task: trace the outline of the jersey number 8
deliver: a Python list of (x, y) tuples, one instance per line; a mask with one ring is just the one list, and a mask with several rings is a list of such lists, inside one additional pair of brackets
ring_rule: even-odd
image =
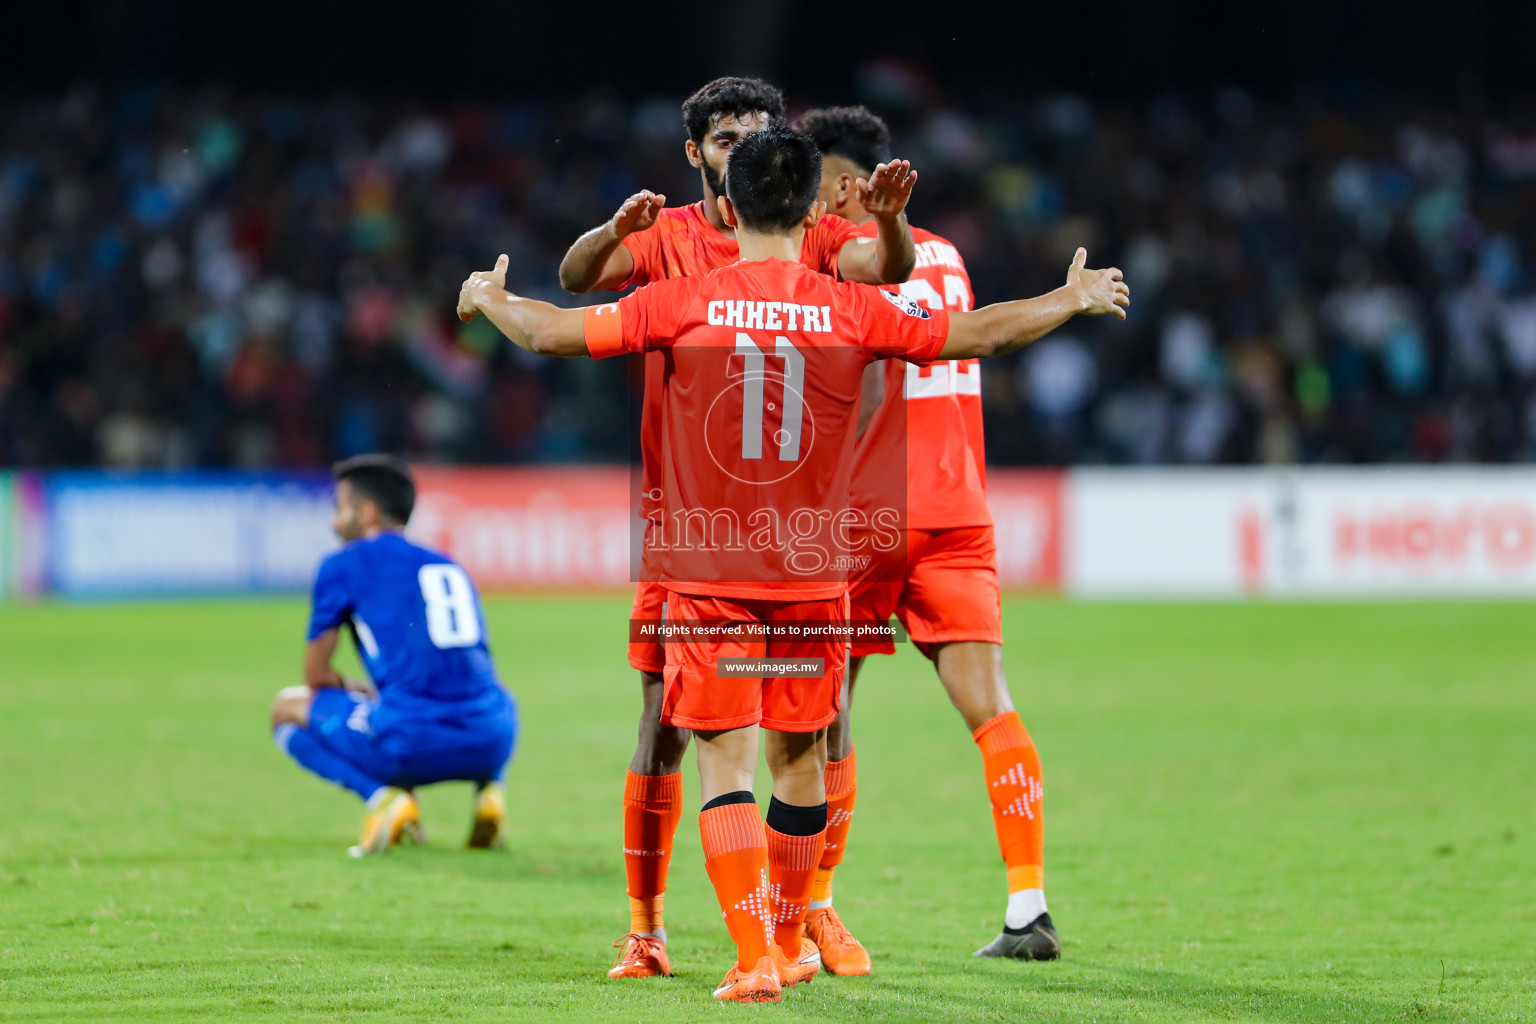
[(428, 633), (433, 644), (439, 648), (472, 647), (481, 641), (481, 628), (472, 586), (465, 572), (456, 565), (439, 563), (421, 566), (418, 577), (425, 604)]

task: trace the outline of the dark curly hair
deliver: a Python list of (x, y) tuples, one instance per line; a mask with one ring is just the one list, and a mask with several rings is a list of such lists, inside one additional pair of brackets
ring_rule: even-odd
[(779, 89), (760, 79), (736, 77), (720, 77), (706, 84), (684, 102), (681, 109), (689, 136), (696, 144), (702, 142), (714, 119), (723, 116), (738, 116), (764, 111), (774, 123), (784, 118), (784, 98)]
[(732, 148), (727, 165), (726, 183), (727, 193), (742, 225), (748, 228), (769, 232), (787, 232), (799, 225), (818, 197), (821, 174), (821, 157), (813, 140), (781, 124), (775, 124), (749, 135)]
[(890, 132), (881, 118), (862, 105), (858, 106), (820, 108), (806, 112), (794, 125), (795, 129), (811, 138), (823, 154), (844, 157), (866, 172), (872, 172), (877, 165), (889, 159)]

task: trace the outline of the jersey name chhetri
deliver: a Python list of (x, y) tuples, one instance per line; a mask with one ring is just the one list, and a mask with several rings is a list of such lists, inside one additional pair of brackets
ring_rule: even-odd
[[(702, 201), (685, 206), (665, 208), (652, 228), (627, 235), (622, 243), (632, 258), (634, 271), (621, 288), (645, 285), (669, 279), (704, 275), (738, 261), (739, 251), (734, 237), (722, 234), (707, 219)], [(660, 412), (663, 357), (655, 352), (646, 355), (640, 433), (642, 472), (640, 510), (643, 520), (653, 520), (658, 511), (655, 497), (662, 487), (657, 474), (664, 448)], [(800, 262), (813, 269), (835, 277), (842, 246), (860, 236), (860, 230), (843, 218), (828, 215), (805, 233)], [(744, 324), (748, 312), (741, 309)]]
[(868, 286), (837, 282), (798, 263), (770, 260), (737, 263), (702, 277), (664, 281), (622, 299), (615, 308), (591, 308), (587, 318), (587, 344), (593, 357), (640, 351), (663, 353), (664, 381), (659, 404), (665, 445), (656, 469), (659, 508), (653, 536), (662, 549), (657, 562), (662, 583), (682, 592), (730, 597), (804, 601), (839, 596), (854, 562), (849, 538), (864, 525), (879, 525), (871, 513), (862, 524), (848, 502), (855, 427), (864, 367), (881, 358), (928, 361), (942, 349), (948, 330), (948, 316)]
[(831, 333), (831, 307), (769, 301), (721, 299), (709, 301), (707, 308), (707, 322), (712, 326), (739, 327), (744, 329), (800, 331), (806, 333)]

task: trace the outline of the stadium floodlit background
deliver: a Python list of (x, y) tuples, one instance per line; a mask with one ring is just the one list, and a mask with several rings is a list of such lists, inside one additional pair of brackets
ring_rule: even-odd
[[(545, 12), (474, 3), (450, 21), (482, 26), (507, 47), (459, 46), (454, 32), (425, 18), (380, 26), (382, 48), (331, 46), (345, 26), (320, 20), (304, 39), (281, 38), (282, 62), (266, 59), (284, 18), (261, 4), (229, 31), (202, 25), (194, 5), (90, 4), (83, 55), (16, 47), (0, 114), (0, 464), (15, 466), (308, 467), (383, 447), (435, 462), (544, 463), (624, 460), (624, 368), (544, 363), (510, 350), (487, 325), (460, 326), (445, 302), (469, 268), (508, 251), (515, 291), (563, 302), (554, 269), (568, 244), (642, 186), (693, 202), (698, 178), (681, 158), (678, 101), (708, 76), (746, 63), (774, 73), (799, 111), (814, 103), (864, 101), (890, 118), (898, 152), (921, 168), (912, 219), (958, 243), (982, 302), (1036, 294), (1055, 284), (1077, 243), (1136, 282), (1130, 323), (1074, 323), (1043, 344), (986, 369), (989, 458), (996, 465), (1138, 464), (1505, 463), (1536, 457), (1536, 109), (1510, 90), (1533, 73), (1497, 42), (1536, 29), (1529, 9), (1407, 4), (1381, 19), (1319, 3), (1240, 5), (1186, 39), (1193, 15), (1107, 8), (1112, 34), (1086, 46), (1051, 44), (1073, 27), (1070, 15), (961, 5), (943, 20), (996, 21), (996, 37), (896, 16), (878, 44), (849, 39), (806, 4), (768, 3), (743, 61), (711, 4), (623, 45)], [(21, 15), (43, 25), (66, 16), (43, 5)]]
[[(983, 303), (1054, 288), (1076, 246), (1124, 269), (1136, 300), (1126, 324), (1081, 321), (983, 371), (990, 482), (1002, 577), (1010, 591), (1159, 603), (1007, 599), (1007, 669), (1050, 774), (1049, 891), (1067, 946), (1060, 965), (971, 964), (996, 903), (994, 854), (966, 740), (915, 652), (875, 664), (861, 702), (861, 823), (839, 882), (839, 907), (877, 957), (873, 978), (819, 982), (784, 1008), (807, 1019), (1530, 1020), (1536, 1016), (1531, 597), (1536, 590), (1536, 5), (1511, 0), (1034, 5), (972, 2), (835, 8), (803, 2), (385, 7), (283, 2), (209, 10), (188, 0), (89, 0), (8, 10), (0, 44), (0, 766), (10, 821), (0, 832), (0, 1019), (714, 1019), (692, 989), (601, 985), (607, 942), (623, 931), (617, 792), (632, 732), (633, 674), (622, 664), (629, 530), (627, 458), (637, 379), (617, 362), (537, 361), (452, 312), (459, 281), (507, 251), (515, 291), (568, 304), (555, 270), (567, 245), (642, 186), (696, 201), (677, 103), (716, 74), (759, 74), (784, 87), (792, 109), (861, 101), (883, 115), (920, 174), (911, 219), (957, 243)], [(292, 770), (266, 742), (265, 702), (295, 677), (305, 590), (328, 537), (328, 463), (379, 448), (412, 458), (423, 483), (415, 534), (454, 553), (488, 592), (492, 640), (527, 729), (511, 778), (514, 848), (500, 859), (456, 852), (463, 794), (425, 796), (430, 847), (359, 865), (343, 859), (355, 808)], [(693, 981), (715, 974), (725, 939), (685, 834), (668, 899), (675, 961)]]

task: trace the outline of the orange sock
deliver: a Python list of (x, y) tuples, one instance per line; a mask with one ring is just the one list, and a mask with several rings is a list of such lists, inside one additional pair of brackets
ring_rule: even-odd
[(1016, 712), (1010, 711), (990, 719), (974, 732), (973, 736), (982, 753), (988, 792), (1000, 849), (1008, 871), (1008, 892), (1043, 888), (1043, 821), (1041, 767), (1037, 749)]
[(627, 771), (624, 798), (624, 854), (631, 910), (631, 932), (657, 934), (663, 927), (663, 901), (676, 830), (682, 814), (682, 782), (680, 773), (658, 776), (644, 776)]
[(793, 960), (798, 959), (804, 930), (805, 913), (811, 897), (813, 875), (822, 857), (827, 835), (826, 829), (811, 836), (792, 836), (765, 826), (768, 856), (770, 888), (773, 898), (774, 939), (786, 956)]
[(771, 910), (769, 905), (768, 856), (763, 820), (756, 803), (743, 802), (715, 806), (701, 812), (699, 819), (707, 872), (715, 889), (727, 928), (738, 949), (738, 965), (742, 971), (751, 971), (762, 957), (769, 955)]
[(812, 901), (831, 903), (834, 871), (843, 859), (853, 816), (857, 790), (856, 751), (850, 748), (848, 756), (840, 761), (828, 761), (825, 773), (825, 784), (828, 813), (825, 847), (813, 880), (810, 897)]

